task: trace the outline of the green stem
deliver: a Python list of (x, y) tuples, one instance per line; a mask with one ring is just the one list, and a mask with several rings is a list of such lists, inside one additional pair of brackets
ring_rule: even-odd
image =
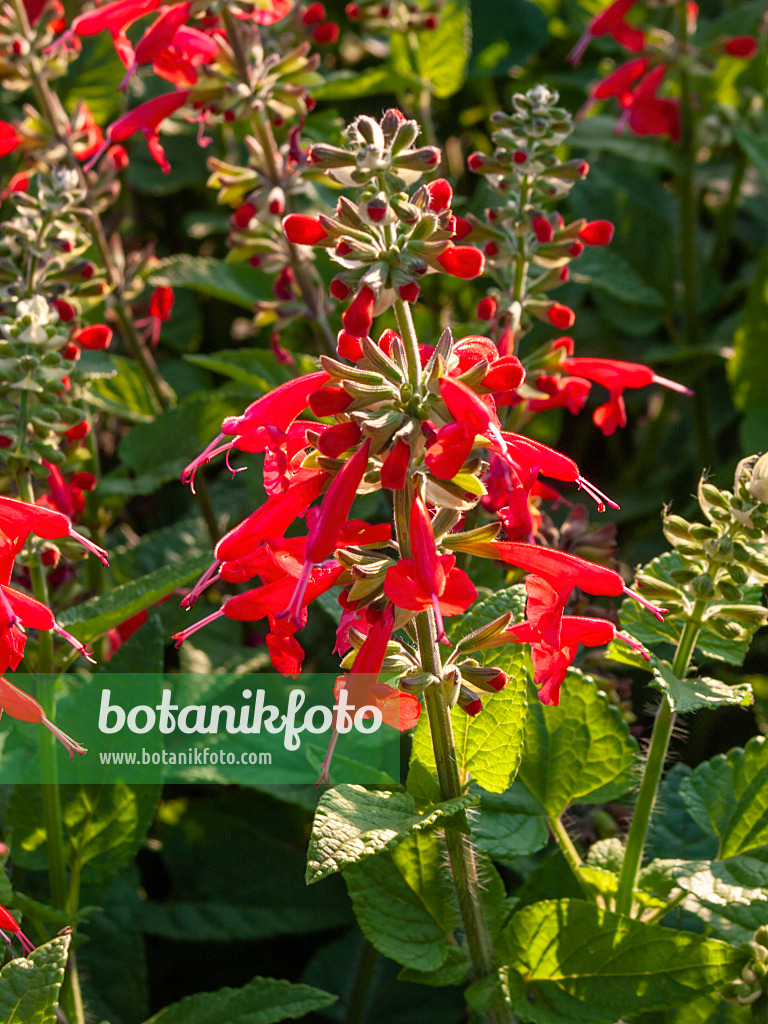
[[(67, 889), (63, 835), (63, 827), (58, 780), (56, 737), (47, 729), (41, 726), (39, 743), (44, 821), (46, 830), (51, 897), (54, 908), (64, 909), (66, 905)], [(48, 720), (54, 720), (54, 697), (55, 689), (53, 640), (51, 630), (39, 630), (39, 662), (38, 699)], [(34, 597), (43, 604), (48, 605), (48, 590), (44, 566), (37, 556), (31, 554), (29, 567)], [(22, 499), (34, 505), (35, 498), (31, 475), (28, 471), (20, 479), (19, 488)]]
[(421, 367), (417, 336), (410, 307), (408, 303), (399, 298), (395, 300), (394, 309), (399, 331), (406, 350), (409, 374), (409, 381), (416, 395), (421, 394)]
[(561, 851), (569, 867), (588, 899), (593, 900), (593, 892), (585, 882), (579, 870), (583, 865), (582, 859), (577, 849), (559, 816), (551, 816), (547, 820)]
[[(657, 711), (645, 768), (628, 835), (618, 886), (616, 909), (619, 914), (631, 915), (637, 876), (640, 868), (648, 828), (662, 774), (670, 739), (675, 723), (675, 716), (665, 694)], [(702, 618), (708, 602), (704, 599), (698, 599), (685, 623), (672, 666), (672, 672), (680, 680), (686, 675), (697, 637), (702, 627)]]
[(374, 947), (368, 940), (364, 939), (352, 988), (347, 1005), (347, 1009), (344, 1019), (344, 1024), (364, 1024), (366, 1007), (368, 1000), (369, 992), (374, 976), (379, 954)]
[[(699, 341), (697, 285), (699, 270), (696, 236), (697, 214), (697, 195), (695, 179), (695, 136), (689, 65), (688, 8), (687, 0), (678, 0), (677, 7), (678, 37), (678, 67), (680, 94), (680, 150), (681, 164), (676, 183), (679, 203), (679, 217), (680, 249), (683, 291), (683, 327), (681, 341), (690, 350), (695, 349)], [(693, 401), (694, 427), (699, 464), (706, 466), (712, 463), (714, 455), (709, 427), (709, 406), (706, 391), (706, 378), (701, 370), (697, 376)]]
[(720, 214), (717, 227), (717, 233), (712, 255), (712, 267), (717, 272), (721, 271), (721, 266), (725, 257), (729, 238), (741, 194), (741, 189), (748, 165), (748, 159), (744, 153), (740, 152), (736, 158), (729, 192)]

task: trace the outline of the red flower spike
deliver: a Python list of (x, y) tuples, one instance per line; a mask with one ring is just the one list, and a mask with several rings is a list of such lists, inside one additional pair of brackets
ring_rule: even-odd
[(337, 545), (339, 532), (346, 521), (359, 486), (367, 468), (370, 445), (370, 439), (364, 444), (337, 473), (324, 497), (318, 513), (307, 536), (302, 570), (287, 608), (282, 614), (297, 622), (312, 569), (331, 556)]
[[(70, 761), (75, 754), (85, 754), (87, 750), (64, 733), (47, 718), (41, 705), (32, 697), (12, 684), (5, 677), (0, 677), (0, 712), (4, 711), (11, 717), (24, 722), (41, 724), (50, 730), (57, 739), (61, 741), (67, 750)], [(8, 923), (0, 914), (0, 925), (10, 928)]]
[(613, 238), (614, 230), (614, 226), (610, 221), (602, 220), (587, 223), (580, 231), (578, 237), (586, 246), (600, 246), (609, 244)]
[(11, 939), (5, 932), (10, 932), (15, 935), (20, 943), (25, 954), (34, 952), (35, 947), (28, 938), (24, 935), (15, 919), (6, 908), (0, 905), (0, 936), (10, 945)]
[(435, 212), (441, 212), (449, 209), (451, 205), (453, 197), (453, 192), (448, 180), (441, 178), (426, 184), (426, 188), (429, 194), (429, 208)]
[(441, 255), (436, 257), (436, 261), (446, 273), (464, 280), (474, 279), (483, 273), (485, 262), (484, 255), (476, 248), (469, 246), (454, 246), (445, 250)]
[(728, 39), (722, 42), (722, 48), (723, 52), (729, 55), (743, 59), (752, 59), (757, 52), (758, 46), (757, 40), (750, 36), (740, 36)]
[(284, 218), (282, 224), (284, 232), (289, 242), (293, 244), (313, 246), (317, 244), (328, 237), (327, 233), (317, 219), (302, 214), (290, 214)]
[(376, 298), (373, 289), (365, 284), (361, 289), (343, 315), (342, 320), (345, 331), (354, 337), (361, 338), (368, 336), (373, 320), (373, 312)]
[(399, 440), (384, 460), (382, 464), (380, 477), (382, 487), (394, 490), (399, 490), (405, 488), (410, 460), (410, 446)]
[(72, 335), (72, 339), (81, 349), (102, 351), (108, 348), (111, 342), (113, 335), (112, 329), (105, 325), (94, 325), (89, 327), (81, 328)]

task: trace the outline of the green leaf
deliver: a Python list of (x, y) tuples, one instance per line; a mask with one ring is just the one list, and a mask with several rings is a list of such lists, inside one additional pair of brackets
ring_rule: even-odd
[(360, 860), (386, 851), (414, 832), (432, 827), (445, 818), (479, 802), (475, 796), (463, 796), (435, 805), (422, 815), (415, 812), (413, 798), (406, 792), (369, 791), (362, 786), (343, 784), (330, 790), (322, 796), (315, 815), (308, 852), (306, 880), (310, 884), (344, 869)]
[(615, 132), (616, 122), (614, 117), (607, 115), (596, 115), (577, 122), (575, 129), (567, 141), (572, 148), (579, 150), (610, 152), (626, 158), (634, 164), (642, 166), (656, 166), (672, 171), (679, 170), (681, 163), (680, 157), (665, 142), (649, 137), (638, 137), (627, 135), (617, 136)]
[(498, 861), (508, 861), (533, 854), (547, 845), (549, 834), (546, 819), (538, 802), (518, 780), (504, 794), (483, 793), (479, 811), (472, 815), (471, 824), (476, 846)]
[(408, 885), (390, 856), (384, 855), (362, 861), (345, 871), (344, 877), (358, 923), (368, 939), (380, 953), (413, 970), (429, 973), (441, 967), (453, 953), (459, 953), (464, 962), (464, 977), (469, 971), (469, 962), (464, 955), (447, 941), (450, 935), (427, 910), (417, 892)]
[(67, 934), (53, 939), (38, 948), (26, 958), (18, 958), (5, 965), (0, 973), (0, 1020), (5, 1024), (56, 1024), (56, 1012), (59, 991), (63, 980), (71, 936)]
[[(726, 364), (727, 373), (735, 407), (753, 419), (748, 428), (758, 437), (763, 434), (757, 450), (762, 450), (766, 447), (765, 440), (767, 423), (765, 411), (765, 396), (768, 391), (768, 259), (764, 259), (749, 288), (742, 321), (735, 333), (733, 343), (733, 354)], [(746, 595), (743, 600), (753, 603)], [(755, 430), (754, 423), (761, 429)]]
[(707, 859), (716, 856), (717, 840), (708, 826), (703, 830), (687, 811), (679, 791), (683, 782), (691, 773), (691, 769), (686, 765), (679, 763), (671, 767), (662, 782), (648, 834), (646, 852), (649, 858)]
[[(449, 636), (454, 643), (464, 636), (493, 621), (508, 612), (512, 612), (515, 620), (524, 618), (527, 598), (524, 585), (518, 584), (494, 592), (477, 600), (468, 612), (461, 617), (461, 621), (449, 627)], [(494, 655), (488, 654), (489, 659), (493, 659)]]
[[(503, 793), (514, 780), (521, 757), (526, 709), (525, 689), (527, 684), (523, 652), (518, 650), (510, 650), (501, 655), (493, 651), (493, 664), (497, 664), (510, 675), (507, 687), (499, 693), (489, 696), (483, 695), (483, 709), (477, 716), (469, 717), (458, 705), (452, 709), (451, 716), (460, 774), (463, 783), (473, 781), (487, 791)], [(412, 758), (419, 760), (431, 770), (436, 772), (435, 759), (427, 715), (422, 715), (414, 733)]]
[(621, 797), (633, 785), (638, 749), (626, 722), (593, 680), (577, 671), (568, 671), (558, 706), (543, 706), (532, 693), (525, 733), (524, 754), (518, 777), (552, 817), (559, 817), (572, 802), (597, 803)]
[(311, 357), (298, 355), (297, 366), (287, 367), (279, 363), (270, 351), (252, 348), (245, 349), (224, 350), (209, 354), (194, 354), (185, 356), (186, 360), (195, 365), (230, 378), (239, 383), (265, 392), (301, 374), (313, 372), (317, 369), (317, 361)]
[(285, 980), (257, 977), (241, 988), (223, 988), (217, 991), (195, 994), (161, 1010), (149, 1019), (145, 1024), (270, 1024), (283, 1020), (300, 1018), (314, 1011), (324, 1009), (336, 1001), (337, 996), (303, 984), (292, 984)]
[(558, 900), (532, 904), (515, 914), (503, 937), (506, 948), (501, 951), (512, 1009), (526, 1020), (539, 1024), (614, 1024), (619, 1017), (660, 1009), (670, 1009), (684, 1004), (737, 975), (746, 960), (746, 954), (721, 942), (615, 915), (582, 900)]
[(506, 0), (502, 5), (493, 0), (472, 0), (471, 6), (472, 22), (472, 65), (470, 74), (472, 78), (485, 78), (506, 74), (515, 64), (522, 65), (530, 55), (541, 51), (548, 41), (547, 17), (537, 4), (522, 0)]
[[(663, 622), (658, 621), (631, 598), (625, 598), (620, 609), (621, 628), (646, 645), (651, 646), (666, 642), (676, 646), (682, 633), (683, 621), (679, 616), (666, 616)], [(739, 666), (743, 663), (750, 641), (749, 637), (739, 640), (724, 640), (705, 625), (699, 634), (696, 643), (696, 649), (708, 657)], [(642, 568), (644, 573), (674, 585), (671, 572), (684, 568), (682, 558), (674, 551), (669, 551), (654, 559)], [(749, 604), (761, 604), (762, 587), (756, 585), (745, 585), (742, 589), (742, 601)]]
[(590, 287), (604, 292), (610, 296), (623, 302), (656, 310), (665, 308), (665, 298), (646, 283), (628, 261), (607, 247), (587, 248), (575, 265), (570, 278), (577, 283), (590, 285)]
[(182, 256), (169, 257), (160, 262), (153, 271), (150, 282), (153, 286), (165, 284), (175, 287), (185, 287), (232, 304), (252, 312), (256, 301), (273, 299), (269, 276), (243, 264), (230, 264), (214, 258)]
[(752, 162), (763, 179), (768, 183), (768, 141), (762, 136), (757, 135), (738, 123), (733, 126), (734, 138), (745, 154)]
[(701, 827), (715, 832), (720, 841), (719, 858), (728, 858), (768, 843), (768, 744), (763, 736), (752, 737), (745, 748), (734, 748), (725, 755), (718, 755), (698, 766), (681, 785), (680, 792), (689, 812)]
[(361, 72), (343, 70), (328, 75), (325, 84), (312, 90), (312, 96), (317, 99), (337, 101), (337, 100), (358, 99), (367, 96), (398, 94), (414, 86), (414, 82), (411, 77), (404, 77), (388, 66), (376, 66)]
[(210, 564), (210, 555), (192, 557), (157, 570), (131, 582), (122, 585), (67, 610), (59, 618), (59, 622), (68, 629), (73, 628), (78, 638), (87, 643), (144, 609), (148, 608), (182, 585), (196, 579)]
[(145, 381), (135, 362), (116, 355), (107, 355), (113, 366), (113, 375), (92, 381), (85, 392), (85, 398), (90, 404), (103, 411), (116, 414), (130, 423), (147, 423), (152, 421), (156, 412)]
[(152, 422), (136, 425), (120, 442), (118, 451), (121, 461), (129, 470), (138, 475), (148, 474), (156, 478), (159, 483), (177, 479), (186, 465), (220, 432), (222, 421), (226, 416), (240, 414), (252, 395), (248, 389), (231, 386), (225, 390), (220, 388), (217, 392), (192, 395), (173, 408), (156, 416)]
[(749, 683), (728, 685), (719, 680), (705, 677), (681, 680), (676, 677), (667, 663), (662, 661), (655, 661), (652, 669), (655, 681), (651, 685), (667, 696), (673, 711), (680, 713), (690, 712), (703, 707), (713, 708), (727, 705), (748, 706), (753, 703), (753, 693)]
[(449, 2), (440, 13), (437, 28), (433, 30), (424, 30), (418, 34), (418, 46), (416, 50), (416, 63), (418, 71), (435, 97), (445, 99), (459, 91), (465, 81), (467, 64), (470, 50), (471, 30), (469, 11), (463, 3)]

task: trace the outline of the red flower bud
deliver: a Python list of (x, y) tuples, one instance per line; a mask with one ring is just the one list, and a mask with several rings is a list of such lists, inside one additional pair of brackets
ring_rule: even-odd
[(520, 165), (526, 163), (528, 160), (528, 155), (524, 151), (520, 150), (516, 150), (513, 155), (513, 159), (516, 164)]
[(299, 214), (291, 214), (283, 219), (283, 230), (289, 242), (301, 245), (314, 245), (329, 237), (318, 220), (311, 217)]
[(353, 21), (358, 19), (360, 15), (360, 11), (358, 5), (354, 3), (348, 3), (345, 8), (345, 12), (348, 18)]
[(577, 240), (569, 247), (568, 252), (573, 258), (577, 258), (579, 256), (583, 253), (585, 247), (583, 242)]
[(482, 320), (491, 320), (496, 315), (497, 307), (497, 303), (495, 299), (491, 297), (485, 297), (479, 301), (477, 308), (477, 317)]
[(308, 405), (312, 412), (319, 417), (325, 417), (344, 412), (354, 400), (341, 387), (329, 386), (315, 391), (309, 396)]
[(426, 187), (430, 197), (429, 202), (429, 208), (435, 212), (440, 212), (450, 208), (453, 196), (452, 188), (446, 179), (441, 178), (427, 184)]
[(420, 291), (419, 287), (413, 281), (404, 285), (401, 285), (398, 289), (400, 296), (404, 301), (412, 303), (416, 302), (418, 299)]
[(476, 248), (469, 246), (452, 246), (444, 251), (436, 260), (447, 273), (465, 280), (473, 279), (483, 273), (485, 261), (483, 254)]
[(479, 171), (482, 167), (485, 159), (483, 154), (479, 152), (475, 152), (468, 157), (467, 164), (470, 170), (475, 171)]
[(353, 252), (352, 248), (346, 241), (342, 240), (337, 243), (335, 250), (337, 256), (346, 256)]
[(351, 290), (350, 287), (338, 278), (334, 278), (330, 284), (329, 291), (332, 296), (339, 301), (345, 300), (349, 295)]
[(499, 254), (499, 247), (497, 243), (493, 241), (489, 241), (484, 247), (484, 252), (487, 257), (492, 258)]
[(313, 40), (317, 43), (322, 45), (327, 44), (332, 44), (336, 42), (339, 36), (340, 30), (338, 25), (333, 22), (327, 22), (318, 26), (312, 33)]
[(572, 309), (564, 305), (557, 303), (552, 303), (546, 314), (551, 324), (559, 329), (567, 329), (571, 327), (575, 321), (575, 315)]
[(363, 352), (360, 338), (354, 336), (341, 329), (337, 336), (337, 351), (340, 356), (356, 363), (362, 356)]
[(758, 48), (757, 40), (750, 36), (740, 36), (725, 40), (722, 45), (723, 52), (729, 55), (745, 59), (750, 59), (755, 56)]
[(382, 463), (381, 474), (381, 486), (393, 490), (399, 490), (405, 488), (410, 458), (410, 448), (404, 441), (398, 441)]
[(347, 451), (360, 440), (361, 434), (360, 426), (353, 422), (346, 422), (337, 424), (323, 431), (318, 441), (317, 447), (322, 454), (333, 459), (339, 458), (343, 453)]
[(110, 344), (112, 337), (112, 331), (107, 325), (94, 325), (88, 327), (82, 328), (73, 334), (72, 339), (80, 348), (87, 350), (105, 350)]
[(391, 350), (395, 341), (401, 341), (400, 337), (394, 329), (385, 329), (382, 333), (378, 341), (378, 345), (386, 355), (391, 356)]
[(316, 24), (324, 20), (326, 16), (326, 10), (322, 3), (314, 2), (309, 5), (303, 12), (301, 16), (302, 23), (306, 25)]
[(554, 228), (546, 218), (540, 215), (533, 218), (532, 223), (532, 228), (537, 239), (540, 243), (545, 244), (550, 243), (554, 236)]
[(71, 441), (80, 440), (87, 436), (90, 431), (90, 427), (87, 421), (82, 421), (81, 423), (77, 424), (65, 432), (64, 436)]
[(233, 221), (237, 227), (242, 229), (247, 228), (249, 224), (256, 212), (256, 206), (251, 202), (246, 202), (237, 209), (233, 215)]
[(468, 236), (473, 230), (472, 224), (464, 218), (454, 215), (452, 219), (453, 234), (452, 237), (454, 241), (459, 241)]
[(65, 323), (71, 322), (75, 318), (76, 312), (74, 306), (62, 299), (54, 299), (52, 303), (58, 314), (61, 321)]
[(356, 337), (361, 338), (369, 334), (373, 318), (373, 311), (375, 303), (375, 294), (372, 288), (365, 284), (342, 316), (345, 331)]
[(600, 220), (587, 223), (581, 230), (578, 235), (579, 239), (589, 246), (597, 246), (606, 245), (611, 242), (614, 232), (614, 226), (610, 221), (604, 220)]

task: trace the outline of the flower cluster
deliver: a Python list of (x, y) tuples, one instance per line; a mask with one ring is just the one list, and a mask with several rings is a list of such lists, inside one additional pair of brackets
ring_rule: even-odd
[[(199, 467), (220, 453), (264, 453), (265, 502), (217, 542), (214, 561), (183, 603), (190, 608), (213, 582), (246, 583), (258, 577), (259, 585), (231, 597), (176, 637), (179, 644), (220, 616), (240, 621), (268, 620), (267, 644), (275, 667), (286, 675), (300, 671), (304, 655), (296, 636), (306, 623), (309, 603), (335, 590), (340, 611), (336, 648), (348, 673), (338, 684), (369, 691), (370, 702), (389, 709), (384, 718), (407, 729), (418, 712), (418, 695), (429, 686), (442, 686), (449, 703), (475, 715), (482, 707), (481, 693), (496, 692), (507, 682), (503, 672), (468, 655), (512, 642), (530, 645), (541, 699), (553, 704), (579, 643), (598, 646), (619, 635), (609, 621), (565, 614), (575, 588), (594, 595), (617, 596), (629, 592), (618, 572), (568, 553), (509, 538), (503, 513), (491, 524), (471, 529), (463, 520), (486, 492), (482, 482), (490, 457), (501, 461), (509, 471), (504, 511), (529, 498), (540, 474), (585, 488), (603, 508), (610, 500), (583, 478), (574, 461), (541, 443), (503, 429), (498, 411), (525, 386), (525, 369), (515, 355), (503, 354), (491, 339), (475, 335), (455, 340), (449, 329), (432, 345), (418, 343), (407, 303), (418, 296), (404, 277), (419, 258), (427, 268), (447, 253), (475, 249), (455, 245), (450, 187), (441, 178), (406, 194), (402, 176), (420, 173), (422, 162), (438, 163), (431, 150), (414, 150), (415, 131), (399, 113), (389, 111), (380, 122), (358, 117), (348, 133), (350, 148), (314, 147), (313, 160), (361, 191), (357, 203), (343, 196), (335, 217), (290, 215), (283, 226), (291, 243), (324, 247), (345, 270), (338, 280), (356, 296), (344, 314), (338, 357), (320, 356), (320, 370), (297, 377), (255, 401), (241, 416), (226, 418), (218, 435), (182, 476), (192, 483)], [(466, 612), (477, 596), (473, 583), (456, 561), (462, 553), (493, 560), (526, 574), (527, 619), (515, 625), (506, 614), (477, 638), (462, 638), (440, 670), (426, 660), (420, 635), (425, 623), (434, 641), (449, 645), (444, 619)], [(354, 518), (355, 498), (379, 490), (391, 493), (395, 528)], [(377, 305), (394, 304), (401, 330), (370, 336)], [(305, 535), (285, 537), (289, 527), (304, 518)], [(392, 670), (399, 688), (386, 687), (379, 675)], [(413, 252), (424, 240), (435, 248)]]
[[(628, 16), (638, 0), (615, 0), (591, 19), (586, 30), (566, 59), (575, 65), (579, 64), (593, 38), (610, 37), (634, 57), (618, 66), (590, 88), (589, 97), (584, 112), (597, 103), (615, 98), (621, 109), (618, 132), (626, 125), (636, 135), (666, 136), (677, 142), (680, 137), (679, 98), (661, 94), (665, 81), (681, 59), (700, 73), (707, 73), (721, 55), (750, 60), (757, 53), (757, 40), (752, 36), (723, 37), (713, 45), (697, 46), (691, 41), (686, 54), (679, 54), (675, 37), (669, 32), (657, 26), (649, 27), (629, 22)], [(687, 6), (687, 36), (695, 37), (698, 15), (698, 5), (690, 2)]]

